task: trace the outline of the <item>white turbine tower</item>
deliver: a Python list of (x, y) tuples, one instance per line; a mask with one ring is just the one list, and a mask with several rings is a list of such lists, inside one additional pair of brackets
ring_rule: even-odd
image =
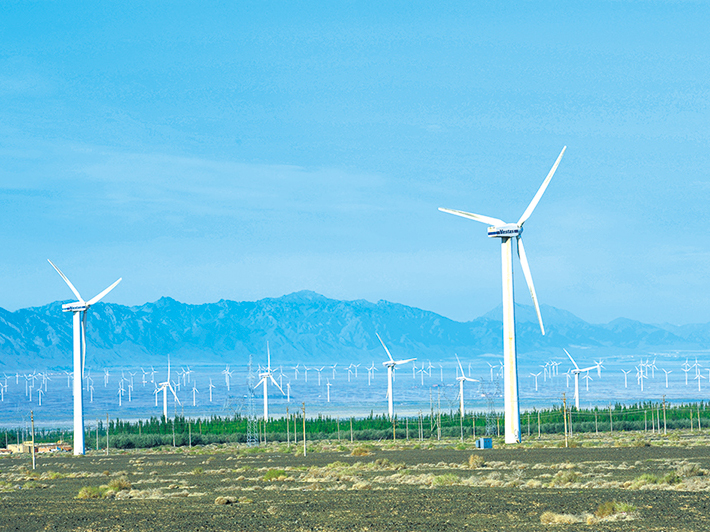
[(531, 376), (534, 378), (535, 382), (535, 390), (537, 393), (538, 389), (538, 378), (542, 373), (543, 372), (541, 372), (535, 373), (530, 373), (530, 377)]
[(84, 301), (80, 294), (69, 280), (50, 260), (49, 262), (59, 274), (77, 298), (78, 302), (61, 305), (63, 312), (73, 312), (73, 394), (74, 400), (73, 407), (74, 421), (73, 428), (74, 436), (73, 451), (74, 455), (85, 455), (84, 437), (83, 404), (82, 384), (86, 350), (86, 334), (87, 312), (90, 306), (98, 302), (112, 290), (122, 279), (120, 278), (106, 289), (88, 301)]
[(269, 380), (280, 390), (283, 395), (286, 395), (273, 376), (273, 372), (270, 366), (270, 353), (268, 341), (267, 342), (267, 366), (265, 371), (259, 373), (260, 380), (255, 387), (257, 387), (263, 383), (264, 405), (264, 420), (268, 421), (268, 384)]
[(625, 383), (625, 388), (627, 388), (627, 380), (628, 374), (632, 371), (630, 370), (625, 370), (621, 369), (622, 373), (624, 373)]
[(536, 207), (554, 174), (566, 149), (565, 145), (541, 186), (517, 223), (508, 223), (496, 218), (455, 210), (441, 208), (438, 210), (490, 225), (488, 227), (488, 237), (501, 239), (503, 302), (504, 382), (505, 442), (509, 444), (520, 442), (520, 424), (515, 326), (513, 280), (513, 263), (512, 246), (514, 237), (517, 244), (517, 250), (521, 265), (538, 317), (543, 336), (544, 328), (528, 262), (521, 237), (524, 224)]
[[(574, 365), (575, 369), (570, 370), (574, 376), (575, 388), (575, 406), (579, 411), (579, 377), (580, 373), (587, 372), (594, 369), (598, 369), (598, 364), (587, 368), (580, 369), (577, 364), (566, 349), (563, 349)], [(587, 382), (587, 390), (588, 388), (588, 380)]]
[(663, 369), (663, 370), (665, 374), (665, 382), (666, 386), (664, 387), (668, 388), (668, 375), (673, 371), (671, 370), (667, 370)]
[(388, 389), (387, 393), (389, 418), (393, 419), (394, 415), (393, 398), (393, 391), (392, 387), (393, 381), (393, 374), (394, 368), (398, 365), (410, 362), (416, 360), (416, 358), (395, 361), (392, 357), (388, 349), (380, 336), (376, 333), (377, 336), (388, 355), (389, 361), (383, 362), (383, 365), (387, 367), (388, 375)]
[(460, 376), (457, 376), (457, 380), (459, 384), (460, 414), (463, 419), (464, 413), (464, 381), (475, 382), (480, 382), (479, 380), (475, 379), (465, 376), (464, 372), (459, 359), (457, 355), (456, 357), (460, 371)]

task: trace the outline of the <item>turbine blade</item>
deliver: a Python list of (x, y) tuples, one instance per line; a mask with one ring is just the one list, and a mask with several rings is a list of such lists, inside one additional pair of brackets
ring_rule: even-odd
[(69, 280), (61, 271), (58, 267), (56, 267), (48, 258), (48, 261), (52, 266), (59, 274), (63, 279), (77, 298), (80, 302), (81, 302), (85, 301), (83, 299), (77, 290)]
[(407, 359), (403, 360), (393, 361), (397, 365), (406, 363), (411, 362), (416, 360), (416, 358), (410, 358), (412, 359)]
[(438, 210), (455, 215), (490, 225), (494, 226), (503, 225), (506, 223), (502, 220), (487, 216), (456, 210), (443, 208), (439, 208)]
[(81, 341), (82, 359), (82, 363), (81, 374), (83, 379), (85, 365), (86, 345), (86, 333), (87, 313), (84, 309), (83, 313), (81, 325)]
[(579, 368), (578, 366), (567, 350), (563, 348), (563, 350), (567, 355), (573, 363), (576, 369), (579, 370)]
[(275, 386), (281, 391), (282, 395), (286, 395), (281, 387), (273, 377), (272, 375), (269, 375), (269, 377)]
[(381, 338), (377, 332), (376, 335), (380, 341), (386, 352), (388, 356), (391, 361), (394, 361), (388, 349)]
[(179, 405), (182, 406), (180, 401), (172, 385), (168, 383), (168, 387), (172, 393)]
[(465, 375), (465, 374), (462, 368), (461, 363), (457, 355), (456, 356), (456, 360), (457, 358), (458, 365), (461, 371), (461, 374), (462, 376)]
[(518, 222), (518, 226), (522, 226), (527, 219), (529, 218), (545, 191), (557, 168), (566, 149), (566, 145), (562, 150), (556, 161), (531, 202), (523, 214)]
[(543, 337), (545, 332), (538, 302), (526, 254), (524, 248), (523, 242), (521, 237), (517, 237), (517, 246), (519, 259), (523, 270), (524, 276), (530, 292), (532, 300), (534, 304)]
[(119, 278), (119, 279), (99, 294), (87, 302), (89, 306), (94, 304), (100, 300), (107, 294), (117, 285), (121, 282), (122, 278)]

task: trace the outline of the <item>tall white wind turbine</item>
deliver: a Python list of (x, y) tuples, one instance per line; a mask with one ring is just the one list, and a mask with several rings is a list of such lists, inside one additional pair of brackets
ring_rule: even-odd
[(80, 294), (69, 280), (52, 262), (48, 261), (66, 283), (77, 298), (77, 302), (62, 305), (63, 312), (73, 312), (73, 318), (73, 395), (74, 399), (73, 406), (74, 421), (73, 428), (74, 435), (73, 450), (74, 455), (85, 455), (83, 411), (83, 398), (82, 387), (84, 372), (86, 348), (86, 334), (87, 312), (90, 306), (98, 302), (112, 290), (123, 279), (120, 278), (106, 289), (88, 301), (84, 301)]
[(270, 366), (270, 354), (269, 345), (267, 341), (267, 366), (265, 371), (259, 373), (260, 381), (256, 384), (255, 388), (262, 384), (263, 384), (264, 403), (264, 420), (268, 422), (268, 384), (269, 380), (280, 390), (283, 395), (286, 395), (273, 376), (273, 371)]
[(388, 349), (380, 336), (376, 333), (377, 336), (388, 355), (389, 361), (383, 362), (383, 365), (387, 367), (388, 375), (388, 389), (387, 393), (389, 418), (393, 420), (394, 414), (392, 386), (393, 382), (393, 374), (394, 368), (398, 365), (410, 362), (416, 360), (416, 358), (395, 361), (392, 357)]
[(515, 327), (513, 281), (513, 266), (512, 245), (515, 238), (520, 262), (538, 317), (543, 336), (544, 328), (529, 266), (522, 240), (523, 225), (533, 212), (545, 191), (557, 168), (566, 149), (565, 146), (539, 189), (517, 223), (508, 223), (496, 218), (455, 210), (442, 208), (438, 210), (490, 225), (488, 227), (488, 237), (501, 239), (503, 306), (504, 379), (505, 441), (508, 444), (520, 442), (520, 424)]

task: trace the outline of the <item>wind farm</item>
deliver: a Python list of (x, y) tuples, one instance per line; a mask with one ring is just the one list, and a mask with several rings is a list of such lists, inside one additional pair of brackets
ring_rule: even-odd
[(471, 2), (437, 3), (317, 2), (140, 3), (130, 0), (119, 3), (5, 2), (0, 20), (0, 228), (0, 530), (106, 532), (121, 530), (400, 531), (705, 530), (710, 474), (710, 256), (702, 229), (710, 219), (707, 23), (710, 5), (702, 2)]

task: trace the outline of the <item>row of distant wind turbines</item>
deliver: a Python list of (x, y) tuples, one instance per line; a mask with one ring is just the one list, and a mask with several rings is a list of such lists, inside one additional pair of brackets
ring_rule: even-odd
[[(515, 330), (513, 281), (512, 246), (515, 241), (520, 262), (536, 311), (543, 336), (544, 328), (528, 262), (522, 240), (523, 225), (529, 218), (539, 202), (555, 172), (566, 149), (565, 146), (539, 189), (517, 223), (507, 223), (497, 218), (450, 209), (440, 209), (441, 211), (488, 224), (488, 237), (501, 239), (503, 300), (503, 328), (505, 443), (517, 443), (521, 439)], [(73, 312), (73, 358), (74, 374), (82, 377), (74, 379), (74, 455), (84, 454), (83, 398), (82, 385), (86, 346), (86, 321), (88, 309), (112, 290), (122, 279), (118, 280), (92, 299), (85, 301), (66, 276), (50, 261), (52, 265), (66, 283), (77, 298), (77, 302), (63, 305), (63, 312)], [(412, 360), (401, 360), (395, 361), (387, 350), (389, 360), (384, 364), (388, 369), (388, 394), (390, 406), (390, 415), (392, 415), (392, 401), (391, 384), (393, 368)], [(261, 382), (275, 381), (269, 367), (266, 372), (260, 373)], [(163, 390), (165, 405), (168, 388), (174, 393), (168, 380)], [(265, 390), (268, 384), (264, 384)]]

